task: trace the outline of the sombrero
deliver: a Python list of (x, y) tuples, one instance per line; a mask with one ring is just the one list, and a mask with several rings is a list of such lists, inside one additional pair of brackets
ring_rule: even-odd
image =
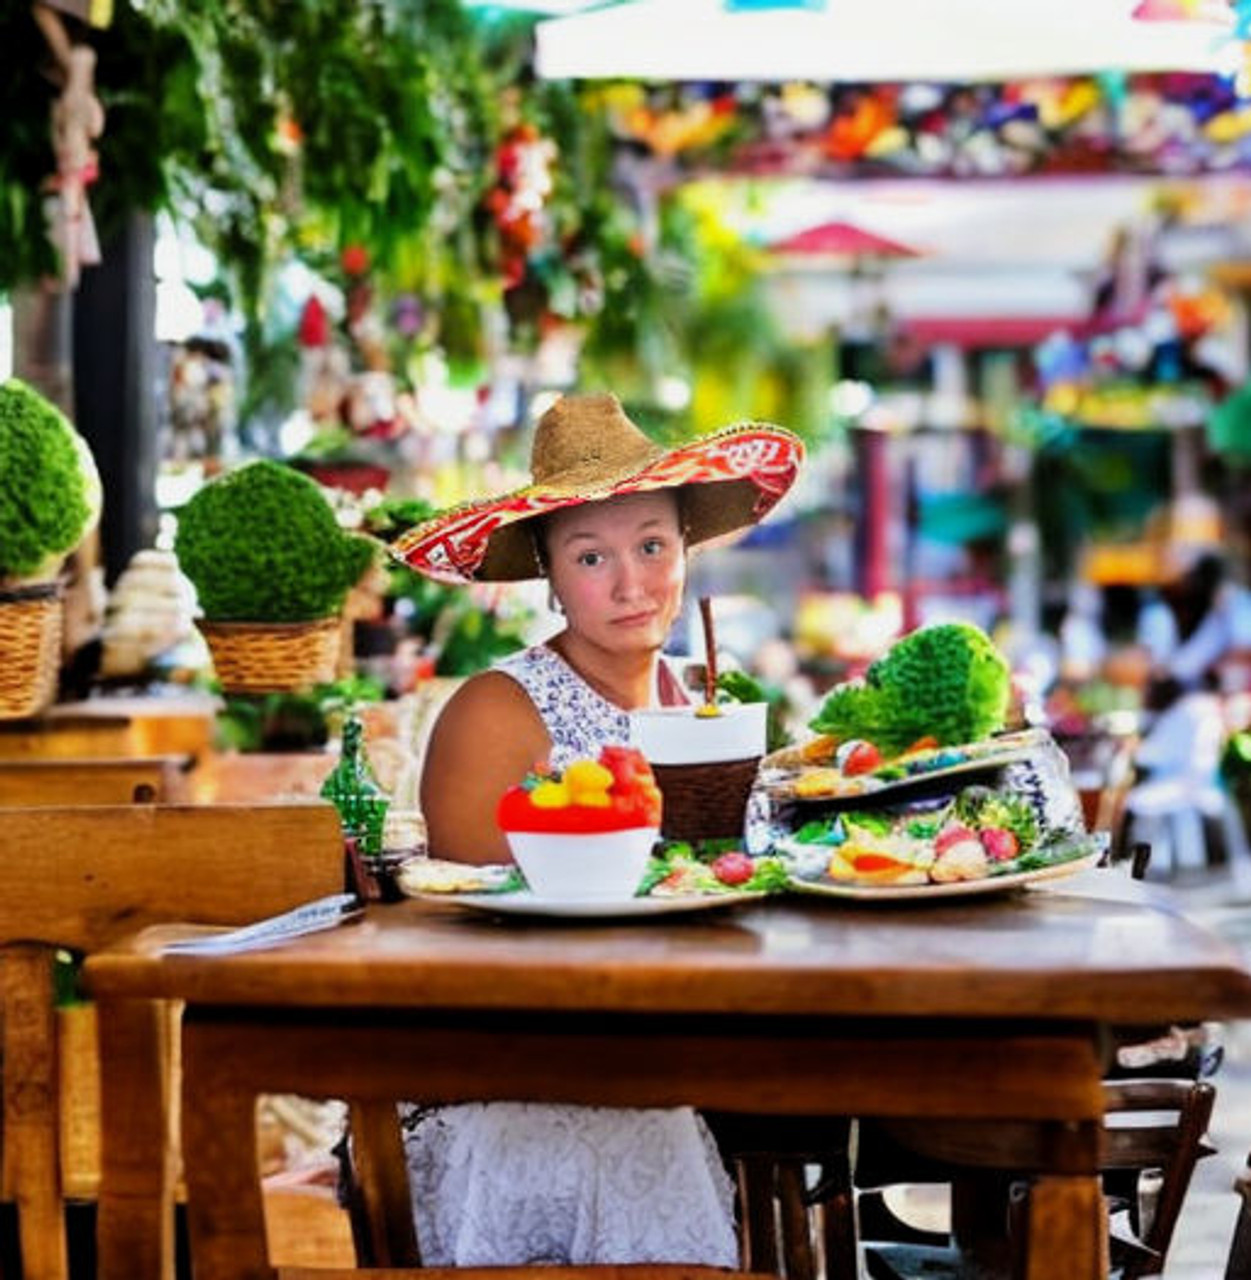
[(425, 576), (447, 583), (526, 580), (543, 575), (529, 520), (556, 509), (632, 493), (682, 487), (682, 508), (688, 546), (748, 528), (765, 516), (791, 487), (804, 456), (803, 442), (787, 430), (767, 423), (741, 423), (670, 449), (655, 443), (628, 418), (617, 398), (609, 394), (564, 396), (544, 413), (536, 427), (531, 456), (531, 483), (515, 491), (453, 507), (405, 531), (390, 547), (392, 553)]

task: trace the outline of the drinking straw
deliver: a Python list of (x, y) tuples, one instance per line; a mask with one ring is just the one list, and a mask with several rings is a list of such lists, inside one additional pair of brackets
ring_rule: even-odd
[(715, 705), (715, 694), (717, 679), (717, 666), (715, 637), (711, 597), (704, 596), (699, 598), (699, 604), (705, 648), (705, 668), (704, 691), (705, 705), (710, 707)]

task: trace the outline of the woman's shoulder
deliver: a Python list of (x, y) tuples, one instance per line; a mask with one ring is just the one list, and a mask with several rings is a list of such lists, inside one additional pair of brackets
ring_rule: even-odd
[(517, 683), (502, 673), (488, 670), (467, 678), (444, 705), (432, 730), (431, 753), (439, 758), (460, 761), (481, 760), (484, 742), (507, 743), (518, 746), (529, 759), (539, 759), (543, 753), (548, 734), (532, 701)]
[(452, 713), (458, 716), (476, 715), (484, 713), (496, 715), (510, 707), (531, 707), (530, 700), (521, 686), (514, 677), (503, 670), (492, 668), (475, 674), (467, 678), (445, 703), (444, 714)]

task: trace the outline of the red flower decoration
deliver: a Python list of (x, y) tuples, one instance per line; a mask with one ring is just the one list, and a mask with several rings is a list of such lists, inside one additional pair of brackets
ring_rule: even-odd
[(298, 338), (300, 345), (307, 348), (318, 348), (326, 345), (329, 339), (329, 320), (326, 310), (316, 295), (311, 295), (304, 305), (299, 323)]
[(349, 276), (360, 276), (367, 272), (370, 266), (370, 256), (368, 250), (361, 244), (352, 244), (344, 247), (340, 256), (340, 264), (343, 271)]

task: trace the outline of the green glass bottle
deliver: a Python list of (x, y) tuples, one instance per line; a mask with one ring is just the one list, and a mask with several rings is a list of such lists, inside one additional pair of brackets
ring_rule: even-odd
[(361, 854), (371, 863), (381, 860), (383, 830), (390, 799), (377, 780), (369, 763), (363, 744), (363, 729), (360, 719), (350, 712), (343, 721), (340, 759), (323, 783), (319, 794), (336, 807), (344, 835), (355, 839)]

